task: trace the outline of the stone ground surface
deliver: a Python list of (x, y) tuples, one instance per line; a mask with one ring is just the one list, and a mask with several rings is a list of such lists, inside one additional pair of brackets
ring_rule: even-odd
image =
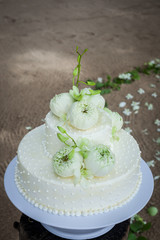
[[(77, 44), (81, 49), (88, 48), (89, 50), (84, 57), (82, 61), (82, 68), (81, 79), (85, 80), (89, 78), (96, 80), (99, 77), (104, 77), (108, 74), (115, 76), (131, 69), (136, 66), (140, 66), (145, 62), (159, 57), (160, 49), (160, 33), (159, 29), (160, 21), (160, 2), (157, 0), (137, 0), (133, 1), (125, 0), (117, 1), (101, 0), (97, 1), (93, 0), (84, 1), (64, 0), (35, 0), (31, 1), (19, 0), (0, 0), (0, 108), (1, 112), (0, 119), (0, 185), (1, 189), (0, 200), (0, 210), (1, 214), (0, 225), (0, 231), (1, 239), (6, 240), (18, 239), (18, 235), (17, 231), (13, 229), (13, 222), (19, 220), (21, 214), (11, 203), (4, 192), (3, 181), (4, 173), (7, 166), (16, 153), (18, 145), (23, 136), (27, 133), (26, 126), (36, 127), (42, 123), (41, 119), (43, 119), (49, 110), (49, 100), (57, 93), (68, 91), (72, 86), (72, 71), (76, 64), (76, 55), (74, 52)], [(153, 140), (159, 138), (159, 132), (157, 132), (157, 127), (154, 123), (155, 119), (160, 119), (159, 109), (160, 91), (160, 81), (154, 76), (147, 76), (141, 75), (141, 79), (130, 85), (123, 85), (120, 91), (112, 93), (106, 96), (109, 108), (122, 114), (125, 120), (130, 121), (130, 125), (124, 125), (124, 128), (129, 126), (132, 130), (131, 134), (135, 137), (139, 144), (142, 152), (142, 156), (145, 161), (155, 160), (155, 167), (151, 168), (154, 176), (160, 175), (160, 163), (155, 158), (155, 154), (159, 147)], [(146, 208), (140, 213), (146, 221), (152, 221), (152, 227), (145, 235), (151, 240), (156, 240), (160, 239), (159, 213), (156, 217), (149, 217), (146, 211), (148, 206), (155, 205), (160, 209), (160, 204), (159, 200), (160, 194), (160, 180), (156, 180), (154, 193)], [(134, 97), (133, 101), (140, 101), (140, 110), (137, 115), (133, 113), (127, 118), (123, 113), (123, 109), (117, 107), (121, 101), (127, 101), (127, 107), (131, 109), (131, 104), (132, 100), (128, 100), (124, 97), (130, 92)], [(144, 106), (145, 102), (152, 103), (154, 108), (151, 112)], [(145, 89), (145, 94), (141, 95), (136, 91), (140, 88)], [(158, 94), (157, 98), (150, 96), (154, 91)], [(148, 136), (141, 131), (148, 128)], [(156, 88), (150, 88), (151, 83), (156, 85)]]

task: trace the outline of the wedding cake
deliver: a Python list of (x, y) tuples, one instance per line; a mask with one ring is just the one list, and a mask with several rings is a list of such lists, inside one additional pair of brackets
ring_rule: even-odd
[[(76, 216), (84, 215), (84, 216), (98, 213), (102, 213), (124, 205), (134, 197), (138, 190), (141, 183), (140, 158), (140, 150), (136, 141), (132, 136), (122, 129), (123, 121), (122, 117), (117, 113), (105, 108), (105, 99), (100, 95), (100, 91), (93, 90), (89, 87), (85, 88), (80, 91), (78, 87), (81, 58), (85, 51), (80, 55), (77, 48), (78, 58), (78, 64), (73, 73), (73, 87), (69, 92), (59, 94), (53, 97), (50, 102), (50, 111), (46, 116), (44, 124), (34, 129), (24, 136), (18, 147), (17, 164), (15, 174), (15, 182), (21, 194), (32, 204), (39, 208), (54, 214), (60, 214)], [(94, 84), (91, 80), (85, 84), (90, 86)], [(76, 84), (74, 82), (75, 76), (78, 76)]]

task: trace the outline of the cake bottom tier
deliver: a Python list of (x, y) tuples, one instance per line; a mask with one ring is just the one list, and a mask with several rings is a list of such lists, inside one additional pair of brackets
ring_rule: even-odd
[[(120, 134), (120, 141), (115, 144), (116, 163), (115, 168), (106, 178), (94, 178), (89, 180), (81, 179), (80, 183), (75, 185), (72, 178), (59, 178), (54, 172), (52, 165), (52, 160), (45, 155), (43, 145), (45, 127), (43, 125), (33, 130), (24, 137), (20, 144), (18, 151), (18, 159), (15, 174), (15, 179), (17, 187), (26, 199), (37, 207), (46, 211), (53, 212), (54, 214), (77, 215), (88, 215), (105, 212), (123, 205), (134, 197), (138, 190), (141, 182), (140, 159), (136, 160), (139, 155), (136, 141), (123, 130)], [(118, 157), (117, 153), (121, 148), (121, 155)], [(130, 143), (124, 148), (125, 143)], [(128, 154), (127, 158), (123, 158)], [(124, 162), (121, 164), (122, 158)], [(118, 167), (120, 163), (122, 167)], [(126, 149), (128, 145), (128, 151)], [(130, 151), (132, 148), (132, 154)]]

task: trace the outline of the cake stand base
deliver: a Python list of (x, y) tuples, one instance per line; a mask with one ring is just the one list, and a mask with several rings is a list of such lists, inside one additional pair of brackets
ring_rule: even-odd
[(114, 226), (115, 225), (113, 225), (98, 229), (80, 230), (66, 229), (53, 227), (45, 224), (41, 223), (43, 227), (47, 229), (50, 232), (60, 237), (62, 237), (68, 239), (80, 240), (81, 239), (90, 239), (95, 238), (104, 234), (111, 230)]

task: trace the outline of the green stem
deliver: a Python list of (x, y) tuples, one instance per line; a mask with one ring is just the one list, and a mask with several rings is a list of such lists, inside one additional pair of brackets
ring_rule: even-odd
[(81, 59), (81, 55), (79, 53), (80, 58), (78, 66), (78, 73), (76, 85), (78, 88), (79, 80), (80, 72), (80, 68), (81, 64), (80, 66)]
[(71, 137), (66, 133), (66, 134), (73, 142), (75, 146), (76, 148), (77, 146), (77, 145), (73, 138)]

